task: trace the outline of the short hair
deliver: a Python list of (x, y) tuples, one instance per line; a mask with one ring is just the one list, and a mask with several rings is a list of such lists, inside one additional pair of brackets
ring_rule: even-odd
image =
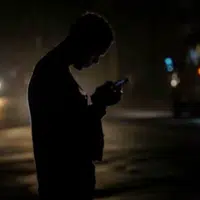
[(88, 12), (84, 14), (75, 21), (71, 26), (69, 31), (69, 35), (73, 36), (76, 39), (91, 45), (95, 46), (101, 50), (107, 49), (112, 43), (114, 39), (114, 36), (112, 28), (105, 18), (96, 13)]

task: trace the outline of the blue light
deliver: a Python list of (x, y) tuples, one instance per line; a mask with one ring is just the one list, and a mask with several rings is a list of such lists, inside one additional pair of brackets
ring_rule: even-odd
[(165, 60), (165, 64), (168, 65), (169, 65), (173, 66), (173, 62), (171, 58), (166, 58)]
[(173, 66), (169, 65), (167, 67), (167, 71), (170, 72), (174, 71), (173, 70)]
[(173, 63), (172, 59), (168, 57), (167, 59), (166, 57), (164, 61), (168, 72), (172, 72), (174, 70)]

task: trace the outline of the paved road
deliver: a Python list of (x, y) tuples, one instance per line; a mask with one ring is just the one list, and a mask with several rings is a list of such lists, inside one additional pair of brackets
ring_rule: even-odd
[[(200, 120), (189, 119), (177, 120), (171, 119), (169, 115), (157, 112), (157, 116), (154, 112), (142, 112), (140, 113), (123, 111), (124, 113), (119, 118), (119, 114), (115, 113), (112, 117), (105, 118), (104, 122), (105, 142), (106, 140), (104, 162), (97, 165), (97, 199), (112, 200), (149, 200), (153, 199), (158, 200), (174, 200), (180, 199), (195, 200), (200, 199), (199, 185), (200, 171), (200, 134), (199, 130), (200, 126)], [(31, 139), (29, 127), (16, 128), (0, 130), (0, 199), (4, 200), (9, 199), (36, 199), (36, 186), (35, 169), (33, 160)]]

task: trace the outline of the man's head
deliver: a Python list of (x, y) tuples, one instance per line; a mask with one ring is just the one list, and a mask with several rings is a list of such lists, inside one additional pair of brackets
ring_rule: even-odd
[(90, 66), (94, 63), (98, 62), (100, 56), (104, 55), (112, 43), (114, 39), (112, 29), (107, 21), (102, 17), (97, 14), (93, 13), (86, 13), (76, 20), (74, 24), (71, 25), (69, 33), (69, 37), (73, 42), (75, 53), (76, 53), (74, 61), (74, 67), (80, 70), (83, 68), (86, 68)]

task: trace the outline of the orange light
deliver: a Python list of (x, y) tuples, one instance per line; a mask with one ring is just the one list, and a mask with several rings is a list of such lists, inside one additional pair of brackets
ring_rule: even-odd
[(197, 71), (197, 72), (200, 77), (200, 66)]

